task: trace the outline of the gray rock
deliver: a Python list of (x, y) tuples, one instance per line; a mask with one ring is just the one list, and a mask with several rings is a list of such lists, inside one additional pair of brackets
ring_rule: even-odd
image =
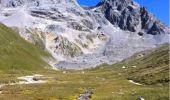
[[(144, 30), (145, 32), (145, 33), (153, 35), (168, 33), (169, 33), (168, 30), (167, 26), (163, 24), (151, 14), (149, 13), (145, 7), (141, 7), (131, 0), (102, 0), (97, 6), (99, 10), (100, 11), (105, 14), (106, 19), (108, 19), (113, 25), (117, 26), (121, 29), (126, 30), (132, 32), (140, 31)], [(138, 28), (141, 27), (140, 29)]]
[(135, 100), (146, 100), (144, 98), (140, 97), (139, 97)]
[(91, 90), (86, 90), (82, 95), (81, 93), (77, 100), (90, 100), (91, 97), (93, 93)]

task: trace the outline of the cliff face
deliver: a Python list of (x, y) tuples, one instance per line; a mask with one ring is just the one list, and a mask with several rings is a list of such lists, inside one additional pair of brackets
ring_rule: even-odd
[(96, 6), (98, 11), (102, 11), (107, 19), (114, 25), (119, 27), (124, 30), (127, 30), (132, 32), (136, 32), (140, 35), (146, 34), (150, 34), (154, 35), (159, 34), (164, 34), (169, 33), (167, 26), (164, 25), (150, 13), (149, 13), (145, 7), (142, 7), (138, 4), (131, 0), (103, 0)]

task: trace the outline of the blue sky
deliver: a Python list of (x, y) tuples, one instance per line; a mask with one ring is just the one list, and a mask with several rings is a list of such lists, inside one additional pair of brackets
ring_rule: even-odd
[[(144, 6), (152, 13), (160, 20), (167, 25), (169, 25), (170, 27), (169, 16), (169, 0), (133, 0), (139, 3), (140, 5)], [(100, 0), (76, 0), (78, 1), (80, 5), (93, 6), (97, 4)]]

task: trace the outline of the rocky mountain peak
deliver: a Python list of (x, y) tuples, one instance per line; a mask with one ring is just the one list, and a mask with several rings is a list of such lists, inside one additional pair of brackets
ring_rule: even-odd
[(131, 0), (103, 0), (95, 7), (99, 8), (96, 10), (100, 11), (105, 14), (105, 17), (114, 25), (120, 28), (121, 29), (126, 30), (132, 32), (145, 33), (154, 35), (159, 34), (169, 33), (168, 31), (168, 27), (160, 22), (157, 18), (147, 11), (148, 10), (144, 7), (138, 6), (140, 5)]
[(121, 3), (129, 3), (133, 1), (131, 0), (103, 0), (99, 3), (108, 3), (115, 4), (118, 3), (116, 4)]
[(133, 3), (132, 0), (104, 0), (100, 2), (96, 5), (99, 6), (101, 5), (105, 8), (109, 8), (116, 9), (120, 11), (124, 9), (126, 7), (131, 3)]

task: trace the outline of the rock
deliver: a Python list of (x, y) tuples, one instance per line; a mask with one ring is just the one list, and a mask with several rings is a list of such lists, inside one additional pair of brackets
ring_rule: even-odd
[[(137, 4), (131, 0), (103, 0), (96, 6), (101, 10), (99, 11), (103, 12), (106, 18), (107, 19), (114, 25), (119, 27), (121, 29), (126, 30), (132, 32), (136, 32), (139, 29), (139, 32), (140, 31), (145, 30), (145, 33), (149, 34), (154, 35), (165, 33), (169, 33), (167, 28), (166, 28), (167, 26), (163, 24), (151, 14), (149, 13), (145, 7), (141, 7)], [(137, 33), (141, 36), (143, 36), (143, 33), (141, 32)], [(141, 29), (138, 27), (141, 26)]]
[(82, 70), (82, 74), (85, 74), (84, 70), (83, 72)]
[(85, 27), (76, 22), (69, 22), (68, 25), (68, 27), (79, 31), (85, 31)]
[(131, 67), (136, 68), (138, 66), (133, 66)]
[(40, 80), (36, 77), (33, 77), (34, 82), (35, 81), (36, 81)]
[(145, 29), (147, 25), (147, 23), (150, 18), (150, 16), (148, 12), (145, 7), (141, 7), (140, 10), (141, 17), (140, 15), (142, 22), (142, 29)]
[(82, 95), (81, 93), (77, 100), (90, 100), (91, 97), (93, 93), (91, 90), (86, 90)]
[(144, 98), (140, 97), (135, 100), (146, 100)]
[(122, 69), (125, 69), (127, 67), (123, 66), (122, 65)]
[(148, 32), (148, 34), (156, 35), (159, 34), (163, 33), (163, 31), (164, 31), (158, 23), (159, 22), (154, 22), (153, 26), (151, 28)]
[(94, 29), (93, 23), (88, 20), (84, 19), (81, 20), (81, 21), (83, 24), (84, 25), (88, 28), (90, 29)]
[(103, 33), (99, 34), (98, 33), (98, 38), (101, 40), (106, 41), (107, 40), (107, 36)]
[(139, 37), (140, 36), (143, 36), (145, 34), (142, 32), (138, 32)]
[(66, 74), (68, 72), (64, 71), (63, 70), (63, 74)]

